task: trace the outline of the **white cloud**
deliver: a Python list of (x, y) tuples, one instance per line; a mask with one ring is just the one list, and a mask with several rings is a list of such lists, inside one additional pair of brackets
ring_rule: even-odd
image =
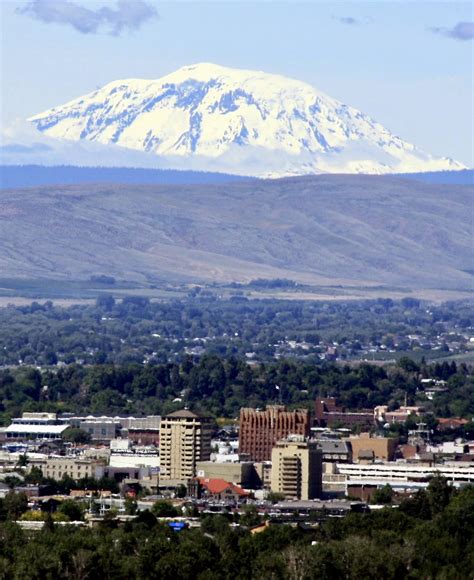
[(150, 2), (143, 0), (118, 0), (113, 8), (106, 6), (95, 9), (88, 8), (81, 3), (70, 0), (29, 0), (25, 5), (17, 9), (17, 12), (46, 23), (53, 23), (69, 25), (82, 34), (95, 34), (104, 30), (115, 36), (119, 35), (125, 30), (136, 30), (145, 22), (157, 16), (156, 8)]

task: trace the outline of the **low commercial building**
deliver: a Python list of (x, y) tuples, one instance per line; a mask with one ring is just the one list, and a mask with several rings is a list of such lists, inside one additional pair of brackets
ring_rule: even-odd
[(303, 501), (282, 501), (272, 506), (276, 513), (284, 517), (284, 514), (295, 514), (296, 511), (299, 515), (324, 514), (324, 519), (328, 517), (341, 517), (346, 515), (351, 512), (360, 513), (368, 510), (366, 503), (350, 501), (342, 499), (337, 500), (323, 501), (319, 500)]
[(67, 426), (59, 425), (35, 425), (17, 424), (13, 423), (4, 430), (5, 441), (14, 440), (18, 441), (23, 440), (39, 440), (48, 439), (52, 440), (57, 439), (61, 439), (63, 435), (68, 428)]
[(277, 443), (272, 451), (271, 491), (281, 493), (288, 499), (308, 500), (321, 497), (322, 491), (322, 453), (316, 441), (311, 441), (300, 435), (294, 435)]
[(69, 414), (64, 414), (58, 420), (62, 423), (81, 429), (89, 433), (93, 441), (106, 442), (121, 435), (131, 438), (134, 442), (145, 445), (148, 444), (157, 444), (159, 440), (159, 433), (161, 417), (152, 415), (144, 417), (120, 416), (106, 416), (108, 415), (97, 416), (93, 415), (81, 416)]
[(239, 443), (237, 438), (233, 440), (227, 438), (223, 440), (221, 439), (215, 439), (211, 440), (211, 447), (212, 451), (211, 456), (211, 460), (217, 462), (240, 462)]
[(375, 420), (379, 423), (387, 423), (391, 424), (398, 423), (403, 423), (411, 416), (421, 416), (424, 412), (424, 408), (419, 406), (402, 406), (398, 409), (391, 411), (388, 410), (388, 406), (384, 405), (374, 407), (374, 412)]
[(134, 467), (130, 466), (121, 466), (99, 465), (96, 470), (96, 478), (99, 479), (105, 477), (112, 479), (118, 482), (122, 482), (126, 479), (142, 481), (152, 478), (156, 480), (157, 476), (153, 472), (153, 468), (146, 466)]
[(249, 497), (251, 495), (240, 487), (232, 483), (222, 479), (212, 478), (194, 478), (188, 482), (188, 494), (196, 499), (207, 498), (218, 501), (236, 502), (237, 503)]
[(161, 416), (149, 416), (141, 418), (130, 417), (127, 421), (123, 421), (122, 425), (125, 430), (126, 428), (127, 437), (135, 443), (142, 445), (152, 445), (159, 446), (160, 425), (161, 423)]
[(247, 487), (254, 487), (259, 479), (254, 466), (253, 462), (246, 462), (238, 463), (232, 462), (222, 463), (210, 461), (200, 461), (196, 463), (196, 471), (197, 477), (207, 479), (222, 479), (237, 485)]
[(109, 465), (112, 467), (150, 467), (157, 473), (159, 472), (160, 462), (160, 457), (157, 449), (153, 446), (135, 446), (130, 439), (113, 439), (110, 444), (110, 452)]
[(334, 397), (327, 397), (325, 398), (317, 398), (315, 402), (315, 424), (321, 427), (348, 427), (346, 428), (358, 427), (367, 429), (373, 427), (374, 423), (374, 414), (373, 410), (347, 411), (343, 408), (338, 406)]
[(19, 441), (50, 439), (61, 439), (63, 435), (68, 428), (68, 425), (60, 424), (55, 413), (23, 413), (21, 417), (12, 419), (11, 425), (4, 429), (3, 436), (6, 441), (12, 440)]
[(334, 496), (344, 495), (346, 491), (346, 478), (338, 472), (336, 463), (328, 462), (323, 462), (322, 488), (324, 493)]
[(86, 477), (96, 477), (96, 470), (101, 464), (97, 461), (80, 457), (50, 457), (42, 459), (35, 458), (29, 459), (28, 468), (30, 471), (34, 467), (41, 469), (43, 476), (56, 480), (60, 480), (66, 475), (76, 480)]
[(324, 463), (336, 463), (351, 462), (352, 452), (350, 447), (346, 441), (338, 439), (318, 439), (317, 442), (322, 454), (322, 459)]
[(395, 453), (397, 446), (397, 439), (395, 438), (373, 436), (368, 433), (362, 433), (358, 436), (352, 436), (346, 440), (352, 448), (352, 461), (366, 461), (377, 460), (390, 461), (394, 459)]
[(22, 424), (35, 425), (54, 424), (58, 424), (58, 419), (56, 413), (43, 412), (23, 412), (21, 418), (16, 418), (12, 420), (13, 423)]
[(79, 424), (79, 428), (89, 434), (92, 441), (101, 442), (107, 442), (117, 437), (120, 433), (122, 427), (121, 422), (117, 419), (92, 418), (81, 421)]

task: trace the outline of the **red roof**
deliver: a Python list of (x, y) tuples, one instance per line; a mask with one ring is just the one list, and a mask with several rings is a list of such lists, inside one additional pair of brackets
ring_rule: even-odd
[(209, 493), (214, 494), (219, 494), (227, 490), (231, 490), (232, 492), (242, 496), (249, 495), (247, 492), (240, 487), (223, 479), (212, 478), (204, 478), (200, 477), (198, 479), (202, 486), (207, 489)]
[(459, 427), (467, 424), (470, 422), (466, 419), (460, 418), (455, 417), (453, 418), (437, 418), (438, 423), (440, 427), (444, 426), (455, 427)]

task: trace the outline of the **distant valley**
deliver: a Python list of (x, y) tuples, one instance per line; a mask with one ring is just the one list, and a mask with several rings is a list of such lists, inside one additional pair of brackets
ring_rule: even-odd
[[(87, 183), (149, 184), (161, 185), (178, 184), (198, 184), (221, 183), (248, 180), (252, 178), (230, 174), (220, 173), (160, 169), (121, 167), (107, 167), (56, 165), (51, 166), (37, 165), (0, 165), (0, 189), (52, 185), (77, 185)], [(403, 178), (427, 183), (453, 185), (474, 185), (474, 170), (463, 170), (399, 174)]]

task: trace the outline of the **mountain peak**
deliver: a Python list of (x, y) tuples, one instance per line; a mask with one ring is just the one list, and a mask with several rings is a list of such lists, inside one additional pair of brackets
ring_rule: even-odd
[(434, 158), (399, 138), (363, 113), (328, 96), (303, 82), (264, 72), (230, 68), (215, 64), (203, 62), (185, 66), (157, 80), (129, 79), (113, 82), (94, 92), (30, 118), (38, 130), (51, 137), (76, 141), (90, 141), (108, 145), (112, 144), (157, 156), (162, 166), (181, 169), (217, 170), (259, 176), (273, 176), (328, 172), (363, 173), (386, 173), (454, 169), (463, 168), (460, 164), (445, 158)]
[(220, 75), (227, 76), (231, 76), (237, 72), (239, 72), (243, 69), (235, 69), (221, 65), (209, 62), (202, 62), (196, 63), (190, 65), (186, 65), (180, 68), (172, 74), (177, 74), (181, 73), (183, 74), (205, 76), (210, 77)]

